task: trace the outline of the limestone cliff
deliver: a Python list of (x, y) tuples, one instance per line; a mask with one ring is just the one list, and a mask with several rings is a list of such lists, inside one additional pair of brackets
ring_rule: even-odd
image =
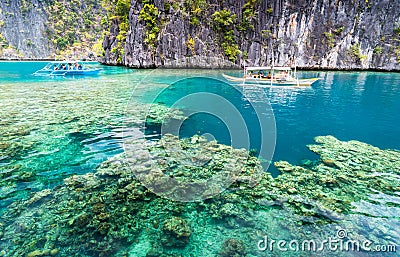
[[(219, 57), (237, 65), (268, 65), (272, 63), (276, 65), (287, 65), (296, 62), (297, 66), (307, 68), (357, 69), (373, 69), (400, 70), (400, 0), (384, 0), (241, 0), (132, 0), (128, 16), (129, 28), (122, 35), (118, 19), (113, 20), (109, 27), (109, 33), (103, 42), (105, 52), (104, 63), (125, 65), (131, 67), (155, 67), (165, 65), (177, 60), (182, 60), (177, 66), (204, 66), (207, 58)], [(196, 61), (188, 64), (184, 58), (192, 56), (204, 56), (203, 63)], [(214, 67), (224, 66), (226, 62), (213, 62), (207, 64)]]
[[(96, 51), (95, 47), (98, 40), (102, 40), (102, 28), (100, 24), (101, 17), (103, 16), (103, 10), (98, 0), (70, 0), (66, 1), (60, 0), (0, 0), (0, 58), (15, 58), (32, 59), (55, 58), (94, 58)], [(98, 44), (100, 49), (102, 44)]]
[(4, 58), (16, 58), (20, 57), (31, 58), (38, 58), (43, 55), (43, 59), (51, 55), (52, 48), (49, 44), (49, 40), (44, 36), (45, 26), (47, 20), (47, 16), (43, 9), (42, 5), (38, 0), (32, 1), (32, 8), (26, 8), (20, 1), (6, 1), (0, 0), (0, 56)]

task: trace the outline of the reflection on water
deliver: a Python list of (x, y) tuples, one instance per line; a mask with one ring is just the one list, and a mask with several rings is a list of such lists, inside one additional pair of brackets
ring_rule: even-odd
[(310, 87), (305, 87), (301, 88), (292, 88), (288, 89), (282, 88), (270, 88), (266, 90), (267, 95), (269, 100), (271, 104), (279, 106), (280, 105), (285, 106), (290, 108), (294, 108), (296, 106), (297, 96), (303, 94), (301, 93), (305, 90), (312, 90), (312, 88)]
[(361, 98), (364, 90), (365, 90), (365, 88), (367, 77), (368, 76), (367, 73), (359, 73), (357, 77), (356, 84), (354, 85), (354, 89), (355, 95)]

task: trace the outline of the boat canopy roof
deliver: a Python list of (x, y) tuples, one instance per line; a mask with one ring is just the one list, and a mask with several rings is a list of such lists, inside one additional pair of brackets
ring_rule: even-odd
[(285, 71), (289, 71), (293, 69), (290, 67), (278, 67), (264, 66), (260, 66), (258, 67), (245, 67), (245, 70), (251, 71), (258, 70), (256, 71), (265, 70), (274, 70)]

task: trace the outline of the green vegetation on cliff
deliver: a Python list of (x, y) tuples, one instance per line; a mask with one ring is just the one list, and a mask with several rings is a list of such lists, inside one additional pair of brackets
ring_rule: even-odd
[(68, 1), (52, 0), (45, 6), (45, 10), (48, 16), (47, 27), (47, 33), (49, 40), (55, 45), (55, 54), (63, 58), (72, 56), (76, 56), (77, 53), (84, 53), (92, 50), (92, 46), (99, 40), (103, 40), (100, 37), (102, 29), (100, 25), (100, 19), (103, 12), (97, 0), (72, 0)]
[(159, 11), (157, 7), (149, 0), (143, 0), (143, 7), (140, 12), (139, 15), (139, 20), (145, 22), (146, 29), (144, 42), (151, 48), (155, 48), (159, 31), (160, 31), (158, 21)]
[(201, 21), (204, 14), (207, 9), (207, 1), (205, 0), (184, 0), (184, 12), (188, 13), (188, 14), (190, 18), (190, 24), (197, 26), (201, 25)]
[(8, 43), (5, 37), (0, 33), (0, 54), (2, 54), (4, 49), (6, 49), (8, 47)]
[[(330, 5), (320, 1), (307, 4), (288, 0), (281, 1), (239, 0), (233, 2), (204, 0), (63, 0), (2, 0), (0, 6), (0, 57), (7, 58), (93, 58), (102, 56), (105, 63), (148, 67), (161, 66), (167, 61), (194, 55), (221, 56), (237, 64), (264, 62), (288, 63), (294, 58), (305, 67), (316, 68), (327, 65), (331, 68), (347, 69), (363, 68), (398, 70), (400, 62), (400, 24), (397, 19), (400, 3), (354, 0), (349, 5), (346, 1)], [(128, 32), (135, 36), (127, 40)], [(346, 16), (334, 15), (346, 12)]]
[(244, 5), (242, 11), (242, 18), (238, 26), (238, 30), (244, 32), (248, 31), (249, 30), (254, 30), (254, 26), (252, 20), (252, 19), (256, 17), (256, 15), (255, 11), (256, 5), (259, 1), (260, 0), (248, 0)]
[(124, 49), (126, 40), (127, 33), (129, 30), (129, 12), (131, 3), (130, 0), (102, 0), (102, 6), (106, 12), (106, 15), (102, 18), (101, 23), (104, 27), (104, 31), (103, 36), (108, 35), (109, 32), (113, 24), (118, 24), (118, 33), (116, 36), (117, 43), (110, 51), (117, 56), (117, 62), (122, 65), (122, 59), (125, 53)]
[(363, 62), (366, 58), (367, 60), (368, 56), (361, 53), (361, 48), (360, 43), (356, 43), (352, 45), (351, 45), (348, 52), (351, 58), (356, 62)]
[(236, 23), (237, 16), (228, 10), (224, 9), (223, 10), (214, 12), (212, 16), (214, 26), (216, 31), (220, 31), (222, 35), (220, 35), (220, 42), (225, 54), (231, 62), (235, 62), (240, 51), (237, 43), (235, 39), (234, 30), (234, 26)]

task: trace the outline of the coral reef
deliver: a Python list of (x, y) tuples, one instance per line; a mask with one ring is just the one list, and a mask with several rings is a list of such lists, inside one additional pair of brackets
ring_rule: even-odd
[(222, 246), (222, 248), (219, 254), (219, 256), (224, 257), (242, 257), (246, 256), (246, 253), (243, 241), (232, 238), (228, 238), (230, 239), (225, 240)]
[[(277, 239), (289, 239), (314, 238), (321, 241), (329, 236), (335, 236), (337, 229), (343, 227), (350, 232), (349, 239), (364, 240), (368, 239), (381, 244), (396, 244), (400, 238), (392, 228), (400, 225), (397, 219), (387, 219), (387, 217), (397, 217), (400, 206), (396, 204), (400, 190), (400, 151), (382, 150), (367, 144), (355, 141), (343, 142), (331, 136), (316, 137), (317, 144), (307, 146), (322, 158), (312, 166), (294, 166), (283, 160), (274, 164), (283, 173), (276, 178), (264, 171), (256, 158), (249, 155), (239, 164), (240, 173), (234, 173), (232, 184), (218, 195), (197, 202), (181, 202), (158, 196), (144, 186), (136, 176), (136, 170), (146, 167), (147, 158), (136, 158), (133, 169), (130, 156), (120, 155), (106, 161), (93, 173), (72, 176), (65, 179), (65, 183), (52, 190), (39, 191), (29, 199), (13, 203), (2, 217), (0, 247), (7, 250), (7, 256), (41, 256), (46, 255), (67, 256), (121, 256), (186, 256), (190, 253), (202, 256), (277, 256), (275, 252), (261, 253), (256, 244), (266, 234)], [(189, 165), (188, 160), (195, 161), (199, 152), (206, 149), (215, 153), (226, 151), (229, 147), (197, 137), (182, 140), (166, 135), (165, 140), (174, 140), (189, 149), (186, 155), (155, 155), (157, 165), (150, 166), (152, 170), (189, 180), (206, 178), (219, 170), (212, 165), (207, 169), (193, 170), (193, 174), (184, 174), (184, 167)], [(222, 162), (229, 163), (229, 159), (243, 158), (243, 151), (231, 151), (231, 156), (214, 154), (213, 158), (223, 158)], [(164, 146), (161, 139), (148, 148), (149, 152), (160, 153)], [(279, 252), (279, 256), (301, 256), (301, 253)], [(348, 256), (333, 251), (329, 256)], [(171, 165), (172, 157), (176, 163)]]
[(189, 226), (185, 220), (179, 217), (172, 217), (166, 220), (165, 219), (162, 229), (164, 234), (161, 239), (162, 244), (168, 246), (177, 246), (175, 247), (185, 246), (189, 241), (190, 236), (192, 232)]
[[(42, 83), (30, 83), (30, 87), (24, 87), (0, 85), (0, 89), (7, 93), (1, 95), (0, 122), (0, 200), (20, 196), (23, 192), (17, 192), (25, 182), (36, 182), (37, 188), (42, 189), (39, 183), (45, 183), (39, 174), (50, 172), (66, 165), (66, 163), (78, 165), (82, 162), (75, 156), (78, 148), (82, 148), (82, 141), (89, 140), (123, 125), (128, 126), (143, 127), (145, 122), (156, 124), (169, 119), (183, 119), (181, 113), (177, 110), (173, 110), (161, 104), (155, 104), (131, 102), (127, 111), (132, 84), (140, 81), (140, 77), (127, 83), (125, 76), (121, 82), (121, 76), (113, 76), (86, 82), (91, 84), (90, 88), (79, 80), (62, 82), (47, 81)], [(71, 173), (64, 171), (51, 177), (53, 181), (60, 181)], [(29, 93), (34, 101), (25, 101), (25, 95)], [(110, 78), (114, 77), (115, 81), (109, 82)], [(145, 93), (143, 88), (140, 93)], [(83, 160), (88, 156), (82, 156)], [(81, 92), (76, 94), (71, 92)]]

